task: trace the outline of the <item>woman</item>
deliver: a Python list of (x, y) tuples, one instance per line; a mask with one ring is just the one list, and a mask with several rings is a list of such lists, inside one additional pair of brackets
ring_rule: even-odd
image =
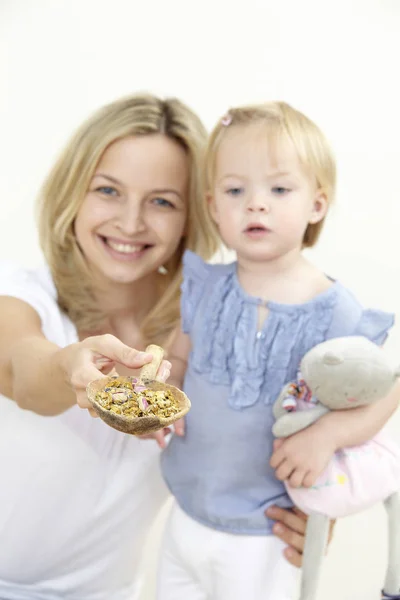
[[(117, 432), (89, 415), (85, 389), (88, 382), (110, 371), (116, 365), (119, 373), (130, 373), (151, 358), (131, 348), (144, 349), (150, 341), (166, 346), (179, 317), (179, 293), (182, 252), (188, 247), (208, 260), (218, 247), (202, 199), (201, 172), (206, 133), (197, 116), (178, 100), (163, 101), (151, 96), (133, 96), (102, 108), (79, 129), (57, 161), (42, 189), (39, 206), (39, 236), (48, 267), (33, 272), (4, 266), (0, 284), (0, 456), (1, 487), (0, 496), (0, 538), (8, 542), (0, 546), (0, 597), (5, 600), (46, 599), (121, 600), (139, 597), (138, 563), (147, 531), (167, 495), (159, 474), (157, 445)], [(304, 516), (280, 510), (275, 517), (288, 525), (279, 536), (293, 544), (291, 561), (299, 564), (304, 532)], [(162, 380), (169, 376), (169, 363), (164, 362), (158, 375)]]

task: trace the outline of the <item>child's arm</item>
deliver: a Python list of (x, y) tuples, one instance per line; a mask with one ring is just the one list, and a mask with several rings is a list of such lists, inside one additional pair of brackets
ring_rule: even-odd
[(332, 411), (322, 417), (316, 422), (304, 430), (297, 433), (284, 440), (276, 440), (270, 463), (276, 471), (276, 477), (280, 480), (287, 480), (294, 487), (304, 486), (311, 487), (322, 472), (326, 467), (333, 455), (338, 449), (350, 446), (359, 445), (366, 442), (379, 432), (398, 407), (400, 399), (400, 384), (396, 383), (389, 394), (384, 398), (372, 405), (353, 409)]

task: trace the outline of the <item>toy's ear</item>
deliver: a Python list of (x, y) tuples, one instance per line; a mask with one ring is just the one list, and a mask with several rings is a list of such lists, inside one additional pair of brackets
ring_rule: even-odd
[(327, 351), (323, 356), (323, 363), (327, 365), (338, 365), (344, 362), (344, 359), (342, 355), (337, 352), (329, 351)]

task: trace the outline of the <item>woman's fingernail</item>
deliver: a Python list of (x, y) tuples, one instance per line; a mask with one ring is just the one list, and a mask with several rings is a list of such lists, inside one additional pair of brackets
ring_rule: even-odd
[(271, 507), (270, 506), (267, 510), (267, 514), (268, 516), (273, 517), (276, 513), (275, 509)]
[(283, 532), (283, 528), (280, 524), (276, 524), (273, 529), (274, 533), (279, 534), (281, 534)]
[(159, 378), (164, 381), (170, 376), (170, 371), (164, 367), (160, 370), (159, 374)]
[(144, 352), (139, 352), (137, 355), (137, 357), (144, 360), (147, 359), (152, 359), (152, 355), (150, 353)]

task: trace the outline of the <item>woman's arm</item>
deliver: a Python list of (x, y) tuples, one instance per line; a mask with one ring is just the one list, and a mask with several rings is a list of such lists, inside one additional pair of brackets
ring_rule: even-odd
[(30, 305), (16, 298), (1, 296), (0, 301), (0, 392), (13, 400), (22, 408), (27, 409), (42, 415), (56, 415), (62, 413), (77, 402), (83, 408), (91, 408), (86, 396), (86, 387), (89, 382), (102, 376), (111, 369), (116, 361), (133, 369), (141, 367), (151, 360), (151, 355), (130, 348), (112, 335), (106, 335), (90, 337), (81, 342), (61, 348), (47, 340), (43, 335), (39, 316)]
[(64, 411), (76, 402), (76, 397), (71, 387), (67, 385), (66, 376), (58, 359), (60, 348), (46, 339), (42, 333), (40, 318), (34, 309), (26, 303), (18, 299), (4, 296), (0, 298), (0, 392), (14, 400), (21, 408), (28, 409), (43, 415), (54, 415)]

